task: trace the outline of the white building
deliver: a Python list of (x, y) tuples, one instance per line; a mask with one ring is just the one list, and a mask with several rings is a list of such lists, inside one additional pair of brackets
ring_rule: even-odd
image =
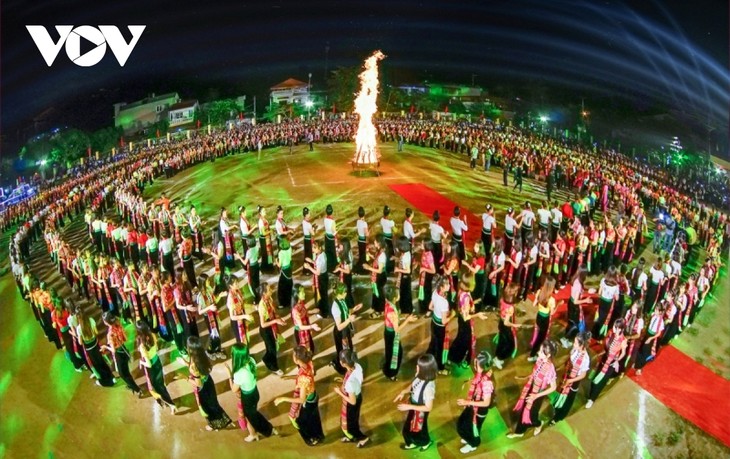
[(175, 127), (190, 123), (194, 121), (196, 111), (200, 108), (197, 100), (185, 100), (172, 105), (168, 108), (168, 118), (170, 127)]
[(153, 93), (147, 98), (134, 102), (128, 104), (124, 102), (114, 104), (114, 113), (115, 127), (122, 127), (125, 134), (133, 133), (141, 130), (166, 118), (170, 106), (171, 106), (181, 101), (178, 93), (170, 93), (157, 96)]
[(272, 102), (280, 104), (286, 104), (303, 103), (308, 100), (310, 96), (308, 83), (297, 80), (293, 78), (290, 78), (270, 88), (271, 92), (270, 95)]

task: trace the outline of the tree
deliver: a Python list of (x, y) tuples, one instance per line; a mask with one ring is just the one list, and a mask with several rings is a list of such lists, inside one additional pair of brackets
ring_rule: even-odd
[(78, 129), (68, 129), (60, 132), (53, 136), (52, 141), (55, 147), (51, 152), (48, 159), (53, 162), (58, 162), (65, 165), (67, 161), (77, 160), (85, 155), (90, 143), (90, 138), (87, 133)]
[(330, 101), (335, 104), (335, 107), (338, 112), (348, 112), (353, 111), (355, 95), (359, 90), (359, 74), (361, 70), (359, 66), (354, 66), (350, 67), (340, 67), (331, 72), (330, 76), (327, 81), (328, 90), (330, 97)]
[(123, 129), (120, 127), (106, 127), (93, 132), (90, 136), (90, 145), (93, 152), (97, 151), (102, 152), (109, 152), (112, 148), (116, 148), (120, 139), (123, 134)]
[(211, 124), (224, 124), (226, 121), (237, 118), (239, 113), (243, 111), (243, 107), (234, 99), (224, 99), (211, 102), (207, 105), (206, 109), (200, 116), (202, 122), (206, 122), (208, 118)]

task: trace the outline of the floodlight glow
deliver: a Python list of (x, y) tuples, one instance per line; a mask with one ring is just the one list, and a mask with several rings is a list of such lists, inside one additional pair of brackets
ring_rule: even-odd
[(311, 100), (307, 100), (305, 103), (305, 105), (307, 108), (311, 108), (313, 106), (313, 102)]

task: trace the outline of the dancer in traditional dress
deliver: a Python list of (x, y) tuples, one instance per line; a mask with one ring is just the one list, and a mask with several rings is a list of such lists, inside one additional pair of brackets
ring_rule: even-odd
[(538, 435), (542, 429), (542, 423), (539, 418), (539, 414), (542, 403), (546, 396), (555, 391), (557, 386), (556, 381), (557, 376), (552, 359), (557, 349), (556, 344), (550, 340), (542, 342), (537, 361), (536, 360), (531, 374), (527, 377), (515, 379), (528, 379), (522, 390), (520, 397), (514, 409), (518, 416), (518, 421), (514, 431), (508, 434), (508, 438), (522, 437), (528, 428), (535, 427), (534, 436)]
[(358, 319), (357, 312), (362, 308), (362, 304), (359, 304), (350, 309), (346, 301), (347, 292), (344, 284), (338, 284), (335, 290), (335, 299), (331, 307), (331, 313), (334, 321), (333, 336), (336, 351), (335, 355), (330, 363), (339, 374), (345, 374), (345, 369), (340, 365), (339, 356), (342, 349), (353, 349), (354, 322)]
[(324, 228), (325, 233), (324, 246), (323, 250), (326, 255), (327, 268), (326, 272), (333, 272), (337, 265), (336, 245), (337, 235), (338, 237), (336, 221), (333, 216), (334, 211), (332, 205), (328, 204), (325, 209)]
[(399, 289), (399, 309), (403, 314), (410, 315), (413, 313), (413, 304), (411, 278), (412, 265), (411, 250), (411, 244), (407, 237), (401, 236), (397, 240), (398, 260), (395, 270), (396, 275), (398, 276), (396, 284)]
[(286, 325), (284, 319), (277, 316), (272, 296), (274, 287), (273, 284), (268, 283), (261, 286), (261, 298), (257, 310), (260, 324), (259, 333), (265, 345), (265, 352), (262, 360), (269, 371), (279, 376), (283, 376), (283, 371), (279, 368), (277, 355), (280, 344), (284, 342), (282, 326)]
[(583, 305), (591, 303), (592, 299), (584, 294), (585, 289), (584, 287), (588, 272), (586, 265), (581, 265), (573, 276), (571, 284), (570, 296), (567, 309), (567, 317), (568, 321), (565, 331), (565, 336), (560, 339), (562, 346), (567, 349), (571, 346), (571, 342), (579, 332), (585, 331), (585, 318), (583, 309)]
[(120, 377), (125, 383), (128, 389), (134, 394), (141, 398), (142, 392), (130, 372), (129, 363), (131, 359), (131, 355), (126, 347), (127, 336), (117, 317), (112, 312), (107, 312), (103, 314), (103, 320), (107, 328), (107, 345), (103, 346), (111, 352), (116, 370)]
[(247, 322), (252, 322), (253, 318), (250, 314), (246, 313), (245, 308), (244, 297), (240, 285), (240, 280), (237, 276), (233, 276), (229, 286), (227, 298), (227, 307), (231, 324), (231, 328), (237, 343), (242, 343), (248, 345), (248, 326)]
[(289, 308), (292, 304), (293, 277), (292, 268), (292, 251), (290, 243), (285, 235), (278, 238), (279, 249), (275, 263), (279, 271), (279, 276), (277, 286), (278, 309)]
[(617, 269), (613, 265), (608, 268), (607, 273), (601, 281), (598, 293), (599, 302), (594, 321), (592, 332), (594, 339), (601, 340), (605, 337), (609, 327), (609, 323), (619, 298), (620, 288), (617, 278)]
[(189, 354), (188, 368), (189, 372), (189, 381), (192, 386), (200, 412), (207, 422), (206, 430), (211, 431), (224, 429), (233, 422), (225, 411), (220, 405), (218, 400), (214, 381), (211, 374), (212, 364), (199, 338), (195, 336), (190, 336), (187, 340), (187, 346)]
[(421, 253), (419, 273), (419, 288), (418, 292), (419, 308), (419, 313), (424, 313), (428, 316), (432, 315), (429, 306), (432, 294), (432, 290), (433, 278), (436, 272), (435, 263), (433, 255), (433, 243), (429, 240), (423, 240), (421, 244)]
[(446, 297), (449, 289), (449, 280), (442, 277), (436, 283), (436, 289), (434, 290), (429, 308), (432, 312), (431, 321), (431, 336), (427, 353), (435, 357), (437, 363), (438, 373), (442, 375), (448, 375), (449, 371), (444, 367), (447, 361), (450, 339), (447, 328), (448, 324), (455, 315), (455, 311), (449, 309), (448, 301)]
[(211, 359), (225, 359), (225, 355), (222, 351), (221, 346), (220, 328), (219, 313), (217, 303), (221, 295), (216, 295), (214, 278), (210, 277), (205, 273), (200, 276), (199, 288), (194, 289), (194, 297), (198, 314), (204, 317), (208, 328), (209, 334), (207, 353)]
[(262, 436), (267, 437), (278, 434), (271, 424), (258, 410), (260, 395), (257, 385), (257, 379), (256, 362), (250, 354), (248, 346), (242, 343), (235, 343), (231, 349), (231, 365), (225, 364), (228, 372), (231, 389), (236, 396), (239, 416), (238, 422), (241, 430), (248, 430), (249, 434), (244, 440), (247, 442), (258, 441)]
[[(426, 354), (419, 357), (417, 362), (416, 373), (413, 381), (395, 397), (394, 403), (398, 403), (397, 410), (407, 412), (407, 414), (402, 431), (404, 442), (400, 449), (410, 450), (418, 447), (422, 451), (428, 450), (432, 443), (428, 429), (428, 416), (434, 405), (436, 386), (435, 382), (437, 371), (436, 359), (430, 354)], [(406, 395), (410, 396), (407, 403), (401, 402)]]
[(313, 246), (315, 259), (305, 259), (304, 269), (309, 270), (314, 276), (313, 283), (315, 299), (316, 303), (321, 315), (325, 318), (329, 316), (329, 306), (328, 299), (329, 281), (327, 256), (323, 250), (323, 244), (319, 241), (315, 241)]
[(656, 305), (649, 319), (645, 335), (638, 352), (634, 365), (637, 377), (641, 375), (644, 366), (655, 358), (659, 347), (659, 341), (665, 329), (665, 320), (664, 316), (665, 310), (665, 303), (661, 302)]
[(406, 316), (405, 320), (401, 320), (401, 312), (398, 307), (399, 301), (399, 289), (392, 287), (386, 287), (386, 293), (387, 301), (386, 301), (384, 317), (384, 341), (385, 357), (382, 370), (384, 375), (392, 381), (396, 381), (403, 355), (403, 350), (401, 342), (401, 334), (404, 326), (408, 323), (416, 321), (416, 316), (412, 315)]
[(341, 387), (335, 387), (334, 392), (341, 397), (342, 401), (340, 420), (341, 428), (344, 435), (341, 442), (355, 442), (358, 448), (362, 448), (369, 442), (369, 438), (360, 430), (360, 413), (362, 402), (363, 368), (357, 363), (355, 354), (352, 349), (344, 349), (339, 353), (340, 364), (346, 370)]
[(358, 209), (358, 219), (356, 222), (356, 229), (358, 237), (358, 260), (355, 268), (357, 273), (363, 273), (364, 271), (362, 267), (367, 261), (367, 249), (368, 251), (367, 243), (370, 233), (368, 224), (365, 218), (366, 213), (364, 208), (361, 205)]
[(589, 397), (586, 405), (586, 409), (590, 409), (610, 379), (619, 375), (620, 369), (620, 362), (625, 358), (628, 344), (625, 334), (625, 323), (623, 318), (619, 318), (613, 325), (612, 332), (605, 342), (605, 353), (596, 370), (595, 375), (592, 380)]
[(315, 386), (314, 371), (311, 351), (301, 346), (296, 346), (293, 351), (293, 359), (298, 368), (298, 372), (295, 389), (292, 397), (278, 397), (273, 401), (276, 406), (282, 403), (291, 403), (289, 417), (295, 427), (299, 432), (302, 438), (308, 446), (314, 446), (322, 442), (325, 437), (323, 431), (318, 405), (318, 397)]
[[(294, 334), (296, 345), (305, 347), (314, 354), (315, 350), (314, 340), (312, 334), (312, 330), (319, 332), (320, 328), (318, 324), (314, 323), (310, 323), (310, 315), (315, 314), (320, 317), (318, 309), (308, 310), (306, 304), (306, 291), (303, 285), (296, 286), (296, 294), (297, 300), (291, 311), (291, 315), (294, 326)], [(318, 319), (315, 317), (315, 321)]]
[(434, 263), (434, 265), (436, 272), (441, 272), (441, 268), (443, 261), (442, 257), (443, 255), (442, 240), (448, 237), (448, 234), (439, 223), (440, 217), (440, 213), (437, 211), (433, 211), (432, 220), (429, 225)]
[(518, 299), (518, 285), (514, 283), (507, 286), (500, 303), (500, 319), (498, 327), (498, 333), (495, 339), (496, 343), (494, 365), (501, 370), (506, 360), (515, 356), (517, 351), (517, 330), (525, 325), (516, 323), (515, 318), (515, 304)]
[(263, 206), (259, 205), (257, 209), (259, 218), (258, 221), (259, 241), (259, 245), (261, 264), (261, 270), (265, 272), (269, 272), (273, 265), (273, 250), (271, 238), (271, 232), (269, 223), (266, 217), (266, 210)]
[(486, 351), (481, 351), (473, 360), (474, 376), (471, 381), (466, 399), (458, 399), (457, 404), (464, 408), (457, 421), (457, 432), (461, 439), (462, 446), (459, 452), (466, 454), (476, 451), (481, 443), (480, 432), (492, 402), (492, 395), (495, 389), (492, 379), (492, 372), (491, 368), (492, 356)]
[(587, 351), (587, 347), (590, 339), (590, 332), (578, 332), (573, 341), (573, 345), (567, 362), (564, 376), (558, 392), (558, 396), (554, 405), (554, 416), (550, 423), (551, 426), (563, 420), (569, 413), (573, 404), (581, 383), (586, 377), (590, 368), (590, 357)]
[(385, 295), (384, 288), (387, 281), (387, 273), (386, 269), (387, 257), (385, 242), (385, 238), (381, 235), (376, 238), (375, 245), (376, 256), (374, 257), (372, 265), (365, 263), (362, 268), (371, 273), (372, 300), (371, 304), (372, 312), (370, 318), (378, 318), (382, 316), (384, 310), (385, 300)]
[(556, 307), (556, 301), (554, 296), (556, 281), (554, 276), (548, 276), (539, 292), (535, 296), (533, 306), (537, 308), (537, 313), (533, 335), (531, 342), (531, 351), (527, 362), (535, 362), (538, 358), (538, 353), (542, 347), (542, 343), (549, 337), (549, 330)]
[(138, 350), (140, 354), (140, 364), (144, 370), (148, 385), (148, 390), (155, 400), (160, 406), (169, 406), (172, 414), (176, 414), (177, 408), (166, 387), (164, 380), (163, 368), (158, 353), (157, 338), (152, 333), (146, 322), (139, 320), (136, 324)]
[(473, 277), (468, 274), (463, 274), (459, 282), (458, 303), (458, 329), (456, 337), (450, 347), (448, 355), (448, 360), (453, 364), (468, 368), (469, 364), (476, 354), (476, 341), (477, 337), (474, 328), (474, 319), (477, 318), (484, 320), (487, 318), (486, 313), (475, 311), (474, 302), (471, 296), (470, 290), (473, 283)]
[(95, 319), (87, 315), (82, 308), (77, 306), (75, 311), (76, 331), (76, 335), (82, 344), (87, 365), (91, 370), (96, 380), (97, 385), (105, 387), (113, 387), (116, 381), (108, 364), (101, 354), (100, 345), (97, 338), (98, 332)]

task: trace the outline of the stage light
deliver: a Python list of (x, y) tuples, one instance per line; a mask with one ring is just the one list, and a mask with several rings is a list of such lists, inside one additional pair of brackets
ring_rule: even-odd
[(545, 123), (550, 120), (549, 119), (548, 116), (544, 115), (541, 115), (539, 118), (542, 123)]
[(307, 100), (305, 103), (305, 105), (307, 108), (311, 108), (313, 106), (313, 102), (311, 100)]

